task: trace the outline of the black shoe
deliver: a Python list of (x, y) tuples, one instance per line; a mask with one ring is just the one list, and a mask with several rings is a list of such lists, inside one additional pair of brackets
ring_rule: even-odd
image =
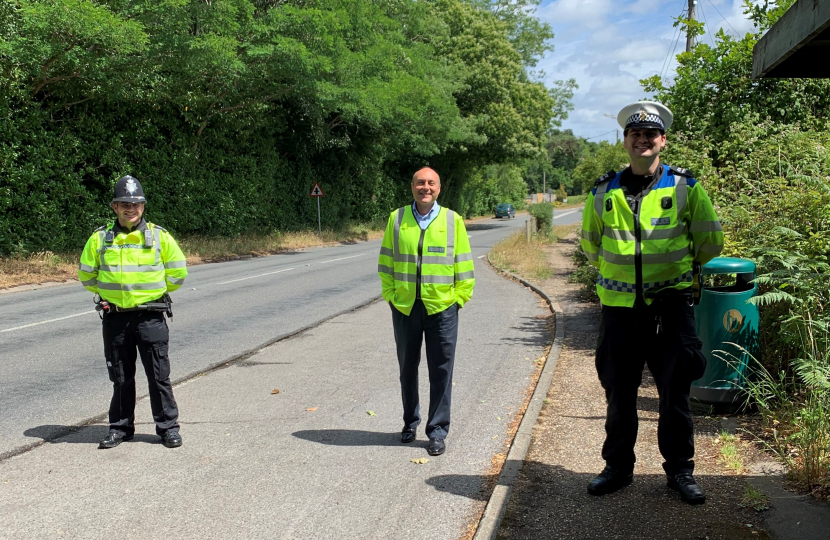
[(430, 438), (429, 443), (427, 449), (429, 455), (436, 456), (440, 455), (444, 453), (446, 449), (446, 445), (443, 439)]
[(134, 435), (132, 434), (124, 434), (116, 432), (110, 432), (104, 439), (99, 442), (99, 449), (108, 449), (113, 448), (117, 446), (123, 441), (128, 441), (133, 439)]
[(401, 433), (401, 443), (410, 443), (416, 440), (416, 432), (414, 428), (404, 428)]
[(182, 439), (178, 431), (167, 431), (161, 436), (163, 445), (168, 448), (173, 448), (182, 446)]
[(705, 495), (697, 485), (692, 475), (688, 473), (681, 473), (668, 477), (667, 487), (680, 492), (682, 500), (692, 505), (703, 504), (706, 499)]
[(633, 473), (616, 470), (607, 465), (602, 472), (590, 482), (587, 489), (589, 494), (599, 496), (614, 492), (632, 483), (633, 479)]

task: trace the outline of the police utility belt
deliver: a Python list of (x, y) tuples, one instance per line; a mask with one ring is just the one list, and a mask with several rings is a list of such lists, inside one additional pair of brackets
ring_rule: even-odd
[(166, 313), (168, 318), (173, 318), (172, 305), (172, 300), (166, 292), (158, 301), (150, 302), (133, 307), (127, 308), (118, 306), (101, 299), (100, 295), (95, 294), (94, 299), (96, 306), (96, 310), (103, 319), (103, 314), (110, 314), (141, 311), (149, 311)]

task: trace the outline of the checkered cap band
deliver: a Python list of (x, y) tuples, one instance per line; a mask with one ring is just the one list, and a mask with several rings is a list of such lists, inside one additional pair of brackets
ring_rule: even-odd
[(619, 292), (632, 293), (637, 292), (634, 284), (609, 279), (599, 276), (597, 279), (597, 284), (601, 287), (608, 290), (613, 291)]
[(641, 113), (637, 113), (630, 116), (626, 123), (626, 128), (635, 127), (639, 124), (647, 124), (656, 125), (663, 129), (664, 129), (664, 123), (662, 119), (659, 115), (649, 113), (645, 115)]

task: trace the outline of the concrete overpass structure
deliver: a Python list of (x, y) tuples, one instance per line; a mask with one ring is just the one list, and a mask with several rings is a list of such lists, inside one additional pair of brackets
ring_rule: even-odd
[(753, 78), (830, 78), (830, 19), (830, 0), (798, 0), (769, 30), (756, 44), (753, 50)]

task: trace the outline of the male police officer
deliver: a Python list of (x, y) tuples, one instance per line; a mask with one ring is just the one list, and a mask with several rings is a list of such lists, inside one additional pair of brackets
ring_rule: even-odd
[(415, 172), (411, 185), (414, 203), (396, 210), (390, 215), (380, 251), (378, 270), (382, 284), (382, 296), (391, 306), (399, 367), (403, 406), (403, 428), (400, 442), (409, 443), (415, 440), (415, 431), (421, 419), (418, 390), (418, 367), (421, 355), (421, 345), (425, 337), (430, 386), (429, 412), (426, 433), (429, 440), (428, 451), (429, 455), (440, 455), (446, 450), (445, 439), (449, 430), (452, 376), (458, 329), (458, 311), (472, 296), (475, 282), (472, 254), (463, 218), (453, 211), (439, 206), (436, 201), (441, 187), (439, 176), (433, 169), (426, 167)]
[(87, 242), (80, 260), (79, 279), (88, 290), (100, 297), (96, 309), (102, 312), (104, 348), (109, 377), (113, 384), (113, 394), (109, 411), (110, 432), (100, 443), (99, 448), (113, 448), (123, 441), (132, 439), (135, 431), (134, 415), (136, 397), (135, 376), (137, 347), (148, 381), (150, 402), (157, 433), (167, 448), (181, 447), (182, 441), (179, 431), (178, 411), (172, 390), (168, 352), (168, 328), (164, 318), (165, 311), (171, 317), (169, 293), (182, 285), (187, 274), (185, 257), (175, 241), (166, 230), (143, 219), (145, 198), (141, 183), (129, 175), (117, 180), (111, 205), (117, 216), (116, 221), (95, 231)]
[(589, 261), (600, 270), (596, 289), (603, 305), (595, 364), (607, 398), (606, 439), (601, 452), (607, 466), (588, 486), (589, 494), (605, 495), (631, 483), (635, 459), (634, 449), (638, 424), (636, 400), (645, 362), (653, 374), (659, 394), (658, 444), (670, 488), (679, 491), (682, 499), (691, 504), (704, 503), (705, 497), (692, 476), (694, 451), (693, 428), (689, 400), (691, 382), (702, 376), (706, 361), (695, 328), (691, 288), (695, 269), (719, 254), (723, 246), (723, 231), (705, 190), (688, 170), (662, 165), (658, 157), (667, 140), (665, 133), (672, 121), (672, 113), (660, 103), (641, 101), (624, 107), (617, 118), (624, 131), (624, 146), (630, 158), (630, 166), (618, 174), (612, 171), (599, 179), (585, 203), (581, 245)]

